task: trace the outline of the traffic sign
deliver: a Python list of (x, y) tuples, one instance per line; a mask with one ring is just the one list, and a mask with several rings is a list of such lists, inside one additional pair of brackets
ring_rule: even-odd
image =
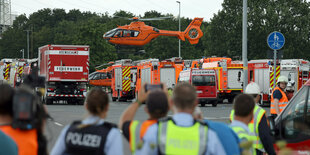
[(282, 48), (283, 47), (285, 43), (285, 39), (283, 34), (279, 32), (275, 31), (271, 33), (270, 33), (268, 37), (267, 38), (267, 43), (270, 48), (274, 50), (278, 50)]

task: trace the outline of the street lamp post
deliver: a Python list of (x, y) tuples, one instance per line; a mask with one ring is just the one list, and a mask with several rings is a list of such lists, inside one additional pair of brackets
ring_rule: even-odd
[(23, 30), (27, 32), (27, 57), (29, 60), (29, 31), (32, 31), (30, 30)]
[(242, 40), (242, 52), (243, 68), (244, 77), (243, 84), (243, 89), (244, 91), (248, 83), (248, 73), (247, 75), (248, 70), (248, 66), (247, 51), (247, 0), (243, 0), (243, 25), (242, 29), (243, 27)]
[[(181, 31), (181, 21), (180, 17), (181, 7), (181, 2), (180, 1), (176, 1), (179, 5), (179, 17), (178, 15), (179, 21), (179, 31)], [(181, 57), (181, 40), (179, 40), (179, 57)]]
[(24, 49), (20, 50), (21, 53), (22, 51), (22, 57), (24, 60)]

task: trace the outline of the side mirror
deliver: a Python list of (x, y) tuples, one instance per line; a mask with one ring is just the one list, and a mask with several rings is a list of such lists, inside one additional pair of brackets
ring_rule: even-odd
[(269, 122), (270, 130), (272, 135), (275, 136), (276, 134), (276, 128), (274, 119), (276, 119), (272, 116), (268, 116), (267, 118)]
[(291, 81), (292, 86), (294, 86), (295, 85), (295, 81)]

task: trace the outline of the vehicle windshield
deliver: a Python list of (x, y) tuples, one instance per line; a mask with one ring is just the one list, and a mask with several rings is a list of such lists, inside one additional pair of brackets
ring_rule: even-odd
[(282, 118), (283, 122), (284, 130), (284, 134), (285, 138), (295, 138), (300, 135), (305, 136), (310, 136), (310, 102), (309, 91), (310, 87), (308, 86), (304, 86), (292, 99), (289, 103), (286, 109), (281, 113), (280, 117), (278, 117), (276, 121), (280, 121), (282, 120), (278, 118)]
[(114, 33), (119, 29), (116, 28), (114, 29), (109, 31), (105, 33), (103, 37), (110, 37), (114, 36)]
[(196, 76), (192, 76), (192, 84), (195, 86), (215, 86), (215, 76), (209, 75), (194, 75)]
[(180, 72), (180, 74), (178, 80), (178, 81), (183, 82), (189, 82), (190, 80), (190, 71), (184, 71)]

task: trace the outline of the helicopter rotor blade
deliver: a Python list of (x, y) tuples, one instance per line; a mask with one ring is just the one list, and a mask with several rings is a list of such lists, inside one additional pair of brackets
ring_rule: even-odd
[(127, 20), (132, 20), (132, 18), (119, 16), (113, 16), (113, 18), (121, 18)]
[(168, 16), (166, 17), (162, 17), (148, 18), (144, 18), (138, 20), (145, 21), (150, 21), (161, 20), (170, 19), (174, 17), (172, 16)]
[(112, 64), (108, 63), (103, 63), (105, 64), (102, 64), (98, 66), (94, 67), (97, 68), (95, 69), (100, 68), (104, 66), (110, 66)]

